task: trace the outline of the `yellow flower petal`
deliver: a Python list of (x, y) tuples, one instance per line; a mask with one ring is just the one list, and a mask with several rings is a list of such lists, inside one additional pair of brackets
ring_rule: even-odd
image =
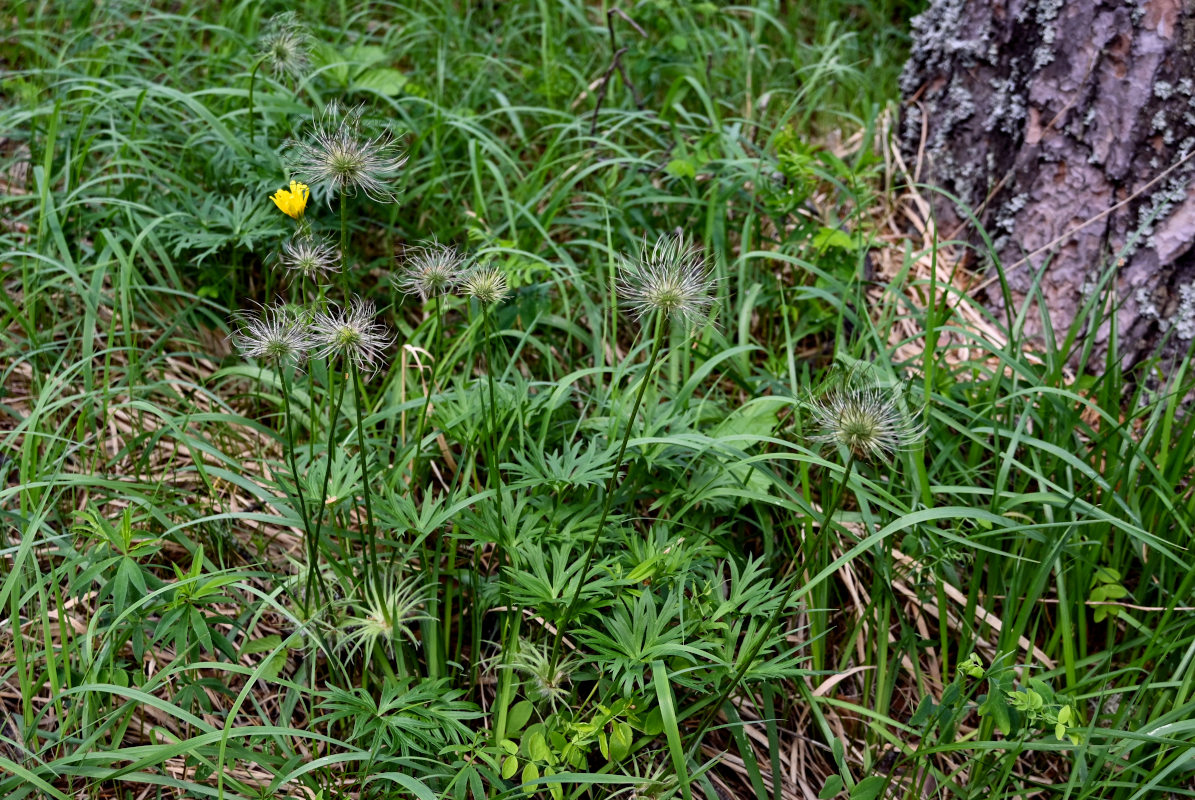
[(296, 220), (303, 215), (309, 196), (309, 190), (307, 185), (291, 180), (289, 189), (280, 189), (270, 198), (281, 211)]

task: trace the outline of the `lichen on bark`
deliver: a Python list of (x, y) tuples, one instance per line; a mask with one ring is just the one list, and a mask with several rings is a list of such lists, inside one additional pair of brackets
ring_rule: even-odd
[[(1021, 303), (1044, 266), (1041, 288), (1055, 331), (1066, 332), (1104, 271), (1114, 264), (1120, 352), (1130, 364), (1147, 356), (1166, 335), (1172, 352), (1185, 351), (1195, 327), (1195, 82), (1195, 1), (1147, 0), (1134, 4), (1105, 0), (1064, 3), (1059, 0), (936, 0), (913, 22), (913, 44), (901, 85), (906, 100), (901, 144), (910, 160), (922, 155), (923, 179), (944, 189), (934, 200), (940, 230), (980, 241), (946, 192), (976, 212), (995, 242), (994, 254), (975, 249), (977, 269), (997, 260), (1005, 266), (1014, 303)], [(1005, 302), (995, 283), (984, 299), (997, 309)], [(1097, 334), (1097, 358), (1109, 335), (1107, 326)], [(1028, 333), (1041, 333), (1034, 314), (1029, 314)]]

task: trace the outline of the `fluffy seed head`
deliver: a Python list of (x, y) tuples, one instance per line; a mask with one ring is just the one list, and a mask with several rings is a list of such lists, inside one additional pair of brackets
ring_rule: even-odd
[(809, 403), (812, 426), (811, 440), (820, 444), (833, 446), (842, 445), (855, 457), (861, 459), (877, 459), (914, 446), (924, 433), (924, 425), (904, 412), (899, 401), (898, 388), (880, 386), (869, 372), (857, 368), (842, 371), (830, 376), (821, 390)]
[(448, 293), (463, 279), (465, 255), (453, 246), (440, 244), (434, 241), (411, 249), (405, 260), (402, 271), (394, 281), (395, 288), (404, 293), (418, 296), (425, 301), (431, 297)]
[(508, 290), (505, 274), (495, 266), (481, 266), (473, 269), (466, 273), (461, 286), (464, 295), (475, 298), (482, 304), (495, 304), (500, 302), (506, 297)]
[(712, 303), (716, 281), (712, 274), (712, 266), (698, 247), (686, 241), (684, 234), (664, 235), (649, 249), (645, 242), (636, 258), (622, 256), (619, 266), (618, 293), (627, 304), (632, 315), (640, 319), (657, 312), (691, 330), (696, 328), (706, 321)]
[(347, 310), (332, 305), (325, 311), (315, 313), (312, 323), (313, 350), (318, 358), (342, 357), (346, 365), (350, 364), (362, 372), (372, 374), (377, 370), (382, 352), (392, 341), (392, 337), (384, 325), (374, 320), (375, 309), (372, 303), (355, 297)]
[(279, 259), (281, 264), (288, 270), (307, 278), (318, 279), (327, 273), (338, 272), (340, 268), (340, 251), (326, 239), (309, 236), (296, 236), (284, 244)]
[(396, 198), (388, 183), (407, 158), (399, 150), (399, 145), (388, 131), (371, 136), (362, 123), (363, 105), (345, 110), (334, 100), (312, 124), (307, 137), (302, 140), (293, 140), (288, 143), (288, 153), (295, 170), (309, 183), (329, 186), (328, 201), (330, 205), (333, 192), (353, 196), (359, 191), (377, 202), (394, 202)]
[(237, 315), (239, 329), (232, 337), (234, 344), (243, 357), (258, 359), (280, 365), (296, 365), (302, 362), (312, 345), (310, 334), (297, 316), (281, 305), (263, 308), (259, 313), (243, 313)]
[(302, 24), (295, 12), (289, 11), (274, 15), (267, 23), (258, 42), (258, 56), (275, 76), (289, 75), (295, 78), (301, 78), (306, 71), (310, 61), (311, 38), (306, 26)]

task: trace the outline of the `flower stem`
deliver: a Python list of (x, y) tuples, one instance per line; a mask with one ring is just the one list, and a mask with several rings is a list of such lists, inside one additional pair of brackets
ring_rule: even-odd
[[(488, 409), (487, 463), (489, 483), (495, 492), (498, 512), (497, 521), (501, 529), (494, 555), (500, 573), (503, 563), (504, 550), (514, 570), (516, 554), (513, 543), (508, 547), (503, 547), (506, 536), (504, 521), (504, 491), (498, 456), (500, 445), (494, 378), (493, 338), (496, 333), (489, 304), (483, 304), (483, 329), (485, 360), (489, 398)], [(505, 737), (508, 714), (513, 697), (514, 677), (509, 666), (509, 658), (517, 651), (518, 633), (521, 616), (520, 609), (503, 597), (506, 611), (504, 615), (502, 644), (498, 691), (495, 703), (494, 743)]]
[(646, 370), (635, 397), (614, 464), (614, 468), (607, 480), (601, 515), (587, 549), (581, 572), (571, 600), (558, 623), (551, 656), (549, 674), (554, 673), (558, 663), (564, 631), (570, 621), (580, 599), (580, 595), (592, 564), (594, 554), (601, 537), (611, 507), (614, 485), (622, 466), (626, 446), (646, 388), (651, 379), (666, 334), (665, 315), (662, 311), (657, 311), (654, 327), (654, 339)]
[(344, 302), (348, 302), (351, 282), (348, 255), (348, 219), (346, 199), (346, 193), (342, 190), (339, 196), (341, 231), (340, 251), (341, 263), (342, 287), (344, 294)]
[[(315, 529), (316, 537), (320, 535), (322, 529), (324, 513), (327, 506), (327, 500), (331, 474), (333, 466), (333, 441), (336, 423), (345, 392), (343, 385), (338, 396), (335, 389), (336, 377), (331, 357), (326, 361), (329, 386), (329, 397), (335, 397), (329, 420), (328, 438), (326, 451), (327, 463), (317, 513)], [(308, 565), (309, 570), (314, 570), (318, 573), (317, 564)], [(319, 577), (321, 586), (324, 590), (322, 573)], [(308, 581), (310, 585), (311, 575), (309, 571)]]
[(368, 464), (368, 456), (365, 443), (362, 406), (364, 402), (359, 365), (353, 363), (353, 373), (357, 434), (362, 477), (363, 490), (366, 512), (366, 526), (362, 531), (362, 547), (368, 554), (368, 577), (375, 577), (375, 588), (380, 591), (380, 577), (373, 574), (377, 564), (376, 529), (371, 501), (370, 476)]
[[(799, 582), (794, 577), (766, 626), (762, 629), (758, 638), (751, 646), (735, 674), (716, 700), (709, 708), (693, 736), (688, 755), (692, 757), (696, 752), (703, 735), (708, 729), (714, 717), (744, 677), (766, 641), (771, 631), (777, 626)], [(821, 541), (833, 527), (833, 518), (844, 496), (855, 462), (853, 453), (848, 459), (844, 472), (842, 482), (830, 505), (823, 508), (822, 521), (819, 533), (814, 542), (814, 549), (820, 547)]]
[(487, 303), (484, 308), (483, 330), (485, 338), (485, 350), (486, 370), (489, 395), (489, 445), (490, 451), (489, 478), (497, 496), (500, 512), (502, 507), (502, 480), (498, 462), (498, 454), (500, 447), (500, 433), (498, 428), (494, 376), (493, 344), (492, 338), (495, 334), (490, 307)]
[[(300, 514), (304, 531), (304, 536), (309, 565), (315, 565), (318, 561), (318, 546), (313, 536), (306, 504), (306, 500), (297, 466), (293, 425), (289, 399), (289, 387), (285, 367), (281, 368), (281, 376), (286, 435), (286, 446), (289, 464), (294, 482)], [(310, 573), (304, 602), (309, 613), (312, 608)]]
[(499, 677), (499, 688), (495, 699), (496, 715), (493, 741), (497, 743), (506, 737), (506, 729), (513, 693), (515, 679), (509, 666), (510, 657), (517, 654), (519, 631), (521, 616), (519, 608), (509, 608), (505, 625), (506, 634), (502, 644), (502, 656)]
[[(418, 478), (417, 473), (422, 444), (432, 394), (435, 389), (442, 347), (436, 347), (433, 357), (428, 386), (424, 403), (421, 407), (416, 429), (416, 435), (413, 441), (414, 449), (410, 468), (411, 480), (411, 486), (414, 486)], [(439, 294), (436, 298), (436, 314), (435, 337), (438, 342), (442, 341), (443, 309), (443, 296)]]
[(248, 96), (248, 127), (249, 141), (251, 149), (253, 145), (255, 136), (255, 120), (254, 91), (256, 76), (259, 69), (264, 59), (260, 57), (255, 63), (251, 72)]

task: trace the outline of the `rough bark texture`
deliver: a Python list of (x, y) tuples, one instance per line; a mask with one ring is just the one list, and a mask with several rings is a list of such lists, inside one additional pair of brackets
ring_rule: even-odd
[[(1120, 302), (1118, 350), (1130, 365), (1149, 355), (1168, 334), (1167, 353), (1185, 352), (1195, 331), (1195, 90), (1195, 0), (932, 0), (929, 9), (914, 20), (913, 50), (901, 83), (906, 101), (901, 146), (911, 161), (923, 154), (922, 178), (948, 192), (975, 211), (993, 240), (1018, 305), (1044, 263), (1047, 267), (1041, 286), (1055, 331), (1060, 339), (1110, 264), (1118, 262), (1115, 290)], [(980, 241), (954, 203), (939, 195), (934, 199), (940, 232)], [(999, 283), (991, 283), (984, 299), (995, 308), (1003, 305)], [(1107, 325), (1099, 337), (1100, 352), (1107, 348)], [(1031, 314), (1027, 331), (1040, 332)]]

